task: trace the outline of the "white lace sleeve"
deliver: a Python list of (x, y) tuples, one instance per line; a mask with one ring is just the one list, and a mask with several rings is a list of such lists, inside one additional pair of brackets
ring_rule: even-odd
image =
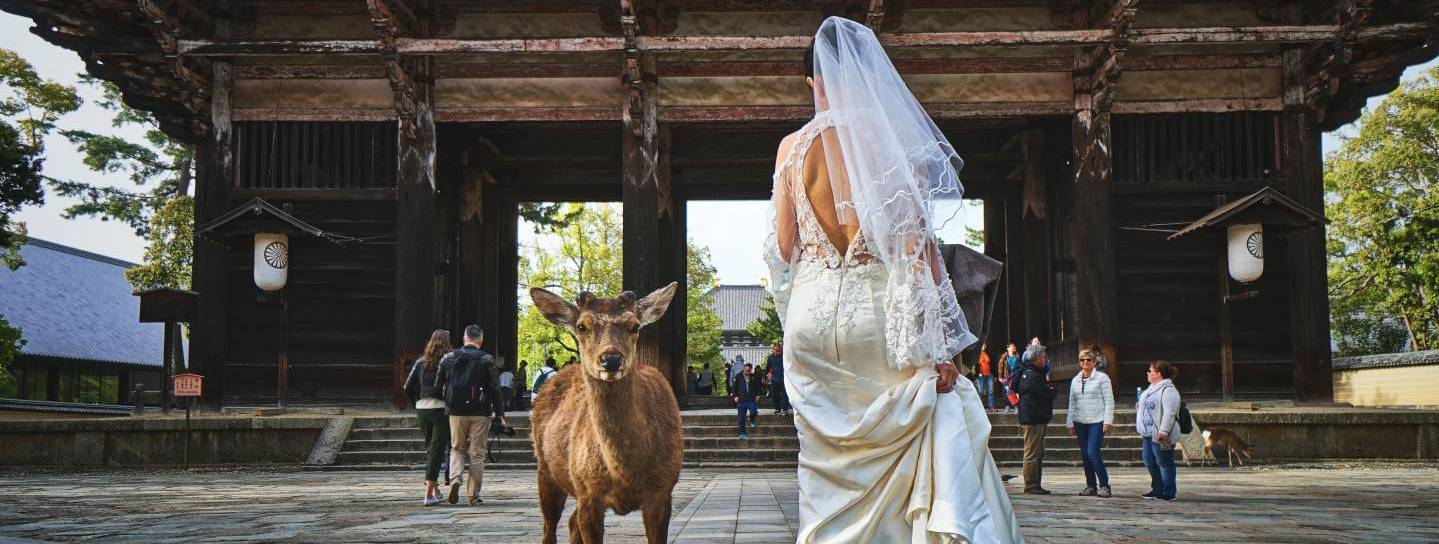
[[(793, 189), (794, 164), (796, 152), (794, 145), (780, 149), (784, 156), (775, 174), (769, 216), (769, 231), (763, 250), (763, 258), (769, 270), (769, 280), (768, 289), (774, 300), (777, 312), (783, 327), (792, 289), (792, 273), (800, 252), (795, 200), (790, 193)], [(782, 246), (788, 246), (789, 251), (787, 255)]]

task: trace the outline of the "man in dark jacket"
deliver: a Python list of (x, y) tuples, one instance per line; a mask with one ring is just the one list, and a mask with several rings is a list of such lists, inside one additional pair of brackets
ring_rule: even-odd
[(499, 385), (499, 372), (493, 356), (480, 349), (483, 342), (483, 331), (477, 324), (465, 327), (463, 347), (444, 356), (440, 362), (436, 385), (445, 395), (449, 416), (451, 439), (449, 504), (456, 503), (467, 456), (469, 461), (469, 484), (467, 488), (468, 505), (482, 504), (478, 496), (482, 484), (487, 438), (492, 418), (499, 418), (501, 425), (508, 426), (504, 418), (504, 407)]
[(746, 417), (748, 412), (750, 428), (757, 427), (757, 418), (758, 414), (757, 401), (758, 388), (753, 377), (753, 365), (745, 363), (741, 374), (736, 376), (732, 384), (732, 395), (738, 410), (738, 439), (743, 440), (747, 439)]
[(1057, 394), (1056, 388), (1047, 382), (1047, 359), (1044, 346), (1030, 346), (1024, 354), (1023, 363), (1017, 381), (1016, 391), (1020, 398), (1018, 419), (1023, 430), (1024, 447), (1023, 473), (1025, 484), (1024, 493), (1046, 495), (1051, 493), (1041, 487), (1044, 440), (1047, 427), (1053, 416), (1052, 404)]

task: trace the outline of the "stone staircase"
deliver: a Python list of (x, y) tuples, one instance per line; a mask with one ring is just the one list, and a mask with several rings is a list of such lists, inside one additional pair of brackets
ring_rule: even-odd
[[(736, 415), (727, 411), (684, 412), (685, 468), (791, 468), (796, 466), (798, 442), (792, 418), (773, 415), (771, 409), (762, 409), (758, 428), (750, 431), (748, 440), (741, 441), (736, 438)], [(419, 469), (424, 463), (424, 445), (413, 415), (356, 417), (349, 434), (332, 465), (305, 467), (322, 470), (384, 470)], [(517, 431), (514, 437), (501, 437), (496, 461), (487, 463), (487, 469), (533, 469), (534, 462), (528, 414), (514, 414), (506, 417)], [(992, 427), (990, 448), (999, 466), (1018, 466), (1022, 464), (1023, 450), (1022, 431), (1014, 414), (989, 414)], [(1140, 465), (1140, 438), (1133, 430), (1134, 412), (1116, 412), (1115, 429), (1106, 437), (1105, 458), (1109, 466)], [(1080, 458), (1076, 440), (1068, 435), (1063, 426), (1063, 413), (1058, 411), (1046, 438), (1046, 466), (1078, 466)]]

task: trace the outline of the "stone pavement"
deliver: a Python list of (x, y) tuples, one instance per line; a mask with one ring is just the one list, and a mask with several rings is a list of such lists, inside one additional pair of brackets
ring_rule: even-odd
[[(500, 543), (537, 542), (540, 520), (530, 471), (494, 471), (486, 476), (482, 506), (420, 507), (420, 475), (397, 472), (306, 472), (279, 470), (125, 471), (61, 472), (31, 470), (0, 473), (0, 542), (289, 542)], [(1148, 489), (1143, 469), (1115, 469), (1112, 476), (1116, 499), (1071, 496), (1083, 485), (1079, 469), (1048, 469), (1045, 486), (1057, 494), (1045, 497), (1018, 495), (1018, 481), (1009, 485), (1027, 542), (1439, 542), (1434, 512), (1439, 511), (1439, 465), (1368, 465), (1355, 467), (1331, 464), (1312, 467), (1180, 468), (1180, 502), (1142, 501), (1135, 496)], [(670, 540), (681, 543), (793, 542), (797, 518), (797, 493), (793, 471), (760, 471), (737, 474), (698, 470), (685, 472), (676, 490)], [(641, 542), (643, 532), (639, 512), (625, 516), (607, 515), (608, 542)]]

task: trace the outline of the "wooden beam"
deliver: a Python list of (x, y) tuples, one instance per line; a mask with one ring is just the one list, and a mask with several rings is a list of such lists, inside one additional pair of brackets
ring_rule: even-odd
[[(175, 79), (183, 85), (179, 93), (181, 103), (188, 111), (191, 116), (200, 117), (207, 112), (210, 89), (210, 83), (207, 77), (189, 66), (183, 56), (179, 54), (177, 38), (182, 31), (181, 20), (172, 12), (173, 6), (162, 0), (138, 0), (137, 7), (148, 19), (146, 23), (164, 55)], [(208, 130), (208, 125), (195, 122), (192, 126), (196, 136), (204, 136)], [(208, 59), (198, 59), (203, 65)]]
[[(1289, 44), (1322, 43), (1334, 40), (1341, 30), (1338, 25), (1281, 25), (1277, 26), (1169, 28), (1130, 29), (1130, 44), (1141, 45), (1218, 44)], [(1111, 28), (1043, 31), (989, 31), (883, 34), (878, 39), (887, 47), (1009, 46), (1072, 46), (1106, 44), (1114, 40), (1114, 32)], [(401, 54), (446, 55), (503, 52), (622, 52), (626, 46), (624, 37), (593, 36), (589, 37), (489, 39), (401, 38), (396, 39), (397, 51)], [(378, 40), (305, 40), (227, 41), (188, 39), (177, 40), (178, 52), (192, 56), (287, 56), (320, 55), (374, 56), (384, 53)], [(808, 46), (812, 36), (641, 36), (635, 38), (635, 45), (639, 50), (656, 51), (797, 50)], [(1439, 29), (1439, 23), (1421, 22), (1388, 24), (1361, 28), (1353, 36), (1359, 42), (1422, 39)]]

